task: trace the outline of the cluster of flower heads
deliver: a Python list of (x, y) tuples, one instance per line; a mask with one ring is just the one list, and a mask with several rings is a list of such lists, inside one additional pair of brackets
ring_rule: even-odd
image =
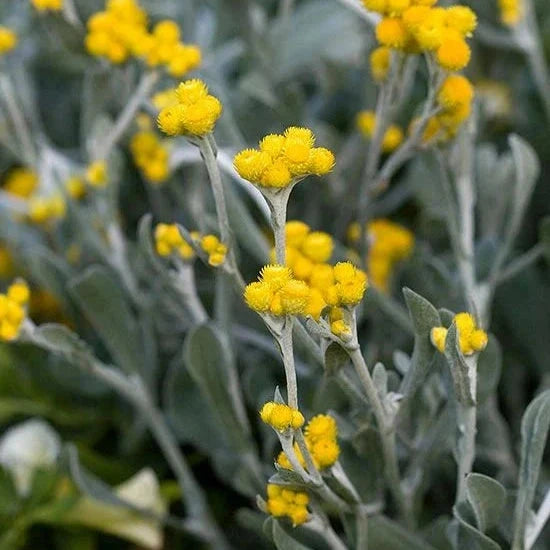
[(131, 56), (143, 58), (148, 66), (153, 67), (164, 65), (169, 73), (175, 77), (180, 77), (200, 64), (201, 58), (200, 49), (194, 45), (188, 45), (181, 42), (180, 30), (177, 24), (170, 20), (159, 21), (153, 28), (151, 32), (148, 31), (148, 19), (145, 10), (134, 0), (108, 0), (105, 11), (99, 12), (91, 16), (87, 23), (88, 32), (85, 40), (86, 48), (90, 54), (107, 58), (111, 62), (115, 64), (124, 63)]
[(97, 160), (92, 162), (87, 166), (85, 174), (85, 179), (88, 184), (92, 187), (99, 188), (104, 188), (108, 183), (108, 176), (107, 165), (105, 161), (101, 160)]
[(24, 167), (17, 167), (10, 170), (5, 178), (2, 189), (6, 192), (23, 199), (29, 198), (34, 193), (38, 186), (39, 182), (37, 174), (31, 169)]
[(64, 197), (59, 194), (55, 194), (48, 196), (32, 196), (28, 202), (28, 218), (30, 222), (40, 225), (58, 221), (64, 218), (66, 214), (66, 203)]
[(335, 160), (332, 152), (325, 148), (315, 146), (315, 137), (311, 129), (298, 127), (288, 127), (283, 134), (271, 134), (263, 138), (259, 143), (259, 149), (246, 149), (238, 153), (234, 159), (234, 167), (240, 176), (256, 185), (267, 188), (284, 188), (301, 178), (311, 175), (323, 175), (329, 173), (333, 168)]
[(198, 79), (192, 79), (179, 84), (173, 96), (175, 102), (170, 102), (160, 110), (157, 121), (160, 129), (169, 136), (186, 135), (204, 136), (212, 131), (222, 112), (222, 105), (216, 97), (210, 94), (205, 83)]
[(31, 0), (31, 3), (35, 9), (42, 12), (47, 11), (61, 11), (63, 8), (64, 0)]
[(501, 21), (505, 24), (509, 26), (513, 26), (517, 25), (522, 18), (524, 14), (524, 9), (523, 0), (498, 0), (500, 12)]
[(260, 416), (263, 422), (269, 425), (277, 431), (282, 433), (292, 429), (296, 430), (301, 428), (303, 425), (305, 420), (301, 412), (283, 403), (271, 402), (265, 403), (260, 412)]
[(288, 517), (294, 526), (300, 525), (307, 521), (308, 515), (307, 506), (309, 502), (309, 498), (307, 493), (302, 491), (296, 491), (273, 484), (267, 484), (267, 510), (273, 517)]
[[(404, 134), (402, 128), (392, 123), (385, 132), (382, 142), (382, 151), (386, 153), (390, 153), (400, 146), (404, 138)], [(374, 112), (370, 110), (364, 110), (358, 113), (356, 121), (359, 129), (366, 138), (371, 138), (375, 132), (376, 128), (376, 116)]]
[[(459, 345), (461, 352), (465, 355), (471, 355), (477, 352), (483, 351), (487, 345), (488, 341), (488, 336), (486, 332), (476, 326), (475, 320), (471, 314), (463, 312), (455, 315), (454, 322), (457, 328), (459, 340)], [(448, 329), (444, 327), (434, 327), (431, 332), (431, 342), (442, 354), (445, 350), (446, 340)]]
[(147, 179), (154, 183), (162, 183), (169, 177), (169, 154), (168, 150), (154, 132), (145, 130), (139, 132), (134, 135), (130, 143), (130, 148), (134, 161), (136, 165)]
[[(330, 467), (334, 465), (338, 459), (340, 453), (340, 449), (337, 440), (338, 431), (336, 422), (334, 418), (328, 415), (321, 414), (312, 418), (308, 423), (305, 429), (305, 436), (306, 446), (316, 467), (322, 470)], [(283, 468), (293, 470), (292, 466), (285, 453), (281, 452), (277, 459), (277, 464)], [(301, 465), (305, 467), (305, 460), (297, 444), (294, 444), (294, 450), (297, 458)]]
[(424, 52), (433, 52), (435, 61), (445, 70), (456, 71), (463, 69), (468, 63), (472, 54), (466, 40), (476, 28), (477, 20), (475, 13), (469, 8), (464, 6), (453, 6), (446, 8), (434, 6), (438, 0), (362, 0), (366, 8), (380, 13), (384, 16), (376, 28), (376, 36), (378, 41), (382, 46), (412, 54)]
[(5, 26), (0, 25), (0, 56), (9, 52), (15, 48), (17, 44), (18, 40), (17, 35), (13, 30)]
[[(155, 240), (155, 247), (158, 254), (163, 257), (175, 256), (185, 261), (189, 261), (195, 258), (195, 251), (192, 245), (184, 239), (179, 230), (177, 224), (167, 224), (161, 223), (156, 226), (154, 234)], [(201, 236), (199, 232), (194, 231), (189, 234), (193, 240), (193, 244), (199, 246), (208, 256), (208, 261), (211, 266), (216, 267), (220, 266), (225, 260), (227, 252), (227, 246), (220, 241), (218, 237), (212, 234)]]
[(10, 341), (15, 339), (19, 334), (21, 327), (26, 315), (26, 307), (29, 301), (30, 295), (29, 287), (24, 280), (16, 280), (7, 290), (6, 294), (0, 294), (0, 340), (5, 341)]
[[(392, 273), (397, 263), (409, 257), (414, 247), (414, 235), (406, 228), (387, 219), (375, 219), (368, 223), (366, 228), (369, 245), (367, 260), (367, 264), (370, 283), (381, 291), (388, 292)], [(353, 243), (357, 243), (360, 238), (360, 228), (358, 223), (353, 223), (348, 230), (348, 238)]]

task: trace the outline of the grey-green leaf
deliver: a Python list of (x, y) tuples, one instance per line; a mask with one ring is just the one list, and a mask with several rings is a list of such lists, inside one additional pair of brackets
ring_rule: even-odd
[(312, 549), (302, 544), (289, 535), (279, 524), (278, 520), (273, 520), (272, 527), (272, 531), (273, 539), (275, 543), (277, 550), (312, 550)]
[(516, 504), (514, 522), (514, 549), (521, 550), (525, 549), (525, 533), (530, 513), (532, 508), (541, 465), (550, 425), (550, 390), (547, 390), (532, 401), (528, 407), (523, 417), (521, 431), (522, 436), (521, 457)]
[(369, 548), (376, 550), (435, 550), (432, 546), (427, 543), (421, 538), (410, 531), (405, 529), (395, 522), (383, 516), (375, 516), (369, 519), (369, 531), (368, 536)]
[[(445, 349), (445, 355), (450, 368), (454, 384), (457, 400), (464, 405), (471, 406), (475, 404), (475, 397), (472, 390), (471, 374), (472, 368), (464, 357), (459, 349), (458, 330), (456, 324), (453, 322), (447, 333)], [(475, 361), (475, 357), (470, 357), (468, 361)]]
[(467, 477), (466, 481), (467, 495), (468, 500), (475, 514), (478, 528), (484, 533), (497, 525), (505, 505), (506, 501), (506, 490), (499, 482), (487, 476), (475, 473), (471, 473)]

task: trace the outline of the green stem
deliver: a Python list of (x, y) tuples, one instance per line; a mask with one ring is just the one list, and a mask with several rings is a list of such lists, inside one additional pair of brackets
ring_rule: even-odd
[(395, 430), (393, 426), (389, 426), (386, 421), (386, 415), (375, 386), (357, 341), (356, 337), (345, 348), (355, 368), (375, 417), (378, 426), (384, 458), (385, 468), (385, 473), (389, 487), (403, 520), (410, 526), (414, 525), (414, 519), (401, 485), (399, 469), (396, 449)]
[(289, 406), (298, 410), (298, 395), (296, 371), (295, 367), (293, 347), (293, 318), (288, 315), (284, 322), (280, 335), (277, 339), (280, 349), (285, 371), (287, 390), (287, 401)]

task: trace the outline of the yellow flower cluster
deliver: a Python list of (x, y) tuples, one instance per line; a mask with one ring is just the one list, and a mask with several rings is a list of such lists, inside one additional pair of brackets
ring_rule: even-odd
[(184, 44), (180, 40), (180, 29), (175, 22), (169, 20), (159, 21), (150, 33), (147, 28), (147, 14), (135, 0), (108, 0), (105, 11), (99, 12), (91, 16), (87, 23), (88, 30), (85, 41), (86, 47), (90, 54), (107, 58), (112, 63), (119, 64), (127, 61), (130, 56), (142, 57), (148, 66), (153, 67), (164, 65), (169, 73), (175, 77), (180, 77), (200, 64), (201, 58), (201, 52), (197, 46)]
[(3, 189), (4, 191), (21, 198), (27, 199), (31, 196), (38, 186), (38, 176), (33, 170), (22, 167), (11, 169), (4, 181)]
[(169, 136), (184, 135), (204, 136), (212, 131), (222, 112), (222, 106), (219, 100), (208, 93), (208, 89), (205, 83), (197, 78), (180, 83), (176, 90), (177, 98), (177, 103), (169, 104), (160, 111), (157, 121), (160, 129)]
[(54, 222), (64, 218), (66, 211), (66, 203), (62, 195), (55, 194), (57, 195), (45, 196), (31, 196), (28, 203), (28, 210), (27, 215), (30, 222), (37, 224), (45, 224), (49, 222)]
[(223, 243), (215, 235), (209, 234), (201, 237), (200, 244), (201, 248), (209, 255), (208, 260), (209, 266), (218, 267), (224, 263), (227, 252), (227, 245)]
[(247, 285), (244, 292), (244, 298), (250, 308), (260, 313), (266, 313), (277, 316), (290, 315), (302, 315), (306, 313), (310, 297), (310, 289), (306, 283), (294, 278), (291, 271), (288, 267), (275, 264), (263, 266), (258, 280)]
[(290, 429), (294, 429), (296, 430), (302, 427), (304, 423), (304, 418), (302, 414), (299, 410), (290, 407), (284, 403), (268, 402), (261, 408), (260, 415), (263, 422), (269, 425), (279, 432), (284, 432)]
[[(155, 240), (155, 247), (157, 252), (160, 256), (167, 257), (175, 253), (183, 260), (192, 260), (195, 256), (195, 252), (191, 245), (182, 237), (176, 224), (167, 224), (161, 223), (156, 226), (154, 234)], [(194, 239), (199, 237), (198, 233), (193, 232), (191, 235)]]
[[(400, 146), (403, 140), (404, 136), (403, 130), (398, 126), (394, 124), (391, 124), (386, 131), (383, 137), (382, 146), (382, 151), (386, 153), (390, 153)], [(372, 137), (376, 128), (376, 116), (374, 112), (370, 110), (364, 110), (358, 113), (356, 121), (359, 129), (364, 136), (368, 138)]]
[(65, 189), (70, 198), (77, 201), (83, 198), (86, 194), (86, 185), (82, 177), (77, 175), (73, 175), (66, 180), (65, 185)]
[[(409, 257), (414, 247), (414, 235), (407, 229), (387, 219), (374, 219), (367, 226), (367, 234), (369, 242), (369, 247), (367, 261), (369, 279), (375, 287), (385, 292), (389, 291), (389, 286), (391, 275), (396, 263)], [(360, 236), (360, 229), (359, 224), (355, 223), (348, 228), (348, 237), (351, 242), (358, 243)]]
[(108, 182), (108, 178), (107, 167), (105, 161), (97, 160), (89, 164), (86, 170), (85, 177), (87, 183), (92, 187), (98, 188), (102, 188), (106, 186)]
[(256, 185), (267, 188), (285, 188), (299, 179), (314, 174), (320, 176), (332, 171), (335, 161), (333, 153), (326, 148), (314, 147), (315, 137), (311, 129), (296, 127), (288, 127), (283, 134), (271, 134), (263, 138), (259, 144), (259, 149), (246, 149), (237, 154), (234, 159), (234, 167), (240, 176)]
[(272, 484), (267, 485), (267, 509), (270, 514), (275, 517), (288, 517), (292, 522), (294, 527), (304, 523), (308, 517), (307, 506), (309, 502), (309, 498), (306, 492), (295, 491)]
[(135, 134), (132, 139), (130, 145), (130, 149), (135, 163), (147, 179), (154, 183), (162, 183), (169, 177), (169, 153), (167, 149), (160, 141), (155, 133), (150, 131), (142, 131)]
[[(458, 332), (460, 350), (465, 355), (471, 355), (477, 352), (484, 350), (488, 342), (488, 336), (486, 332), (476, 326), (476, 322), (471, 314), (462, 312), (456, 315), (454, 319)], [(431, 332), (431, 342), (442, 354), (445, 350), (446, 340), (448, 330), (444, 327), (434, 327)]]
[(154, 107), (159, 111), (166, 107), (174, 105), (179, 102), (178, 96), (176, 88), (167, 88), (167, 89), (159, 91), (153, 95), (151, 100)]
[(433, 52), (435, 61), (445, 70), (456, 71), (463, 69), (469, 62), (472, 53), (465, 39), (470, 36), (477, 26), (477, 17), (471, 9), (465, 6), (452, 6), (448, 8), (434, 7), (438, 0), (363, 0), (364, 5), (369, 9), (385, 15), (376, 28), (376, 36), (379, 43), (383, 46), (412, 54), (424, 52)]
[(30, 292), (28, 286), (24, 280), (16, 280), (8, 289), (5, 294), (0, 294), (0, 340), (5, 341), (10, 341), (15, 339), (18, 335), (26, 314), (26, 309), (30, 296)]
[(31, 0), (33, 7), (39, 11), (60, 11), (63, 9), (63, 5), (64, 1), (62, 0)]
[(443, 142), (455, 136), (462, 123), (469, 118), (471, 111), (474, 94), (474, 90), (472, 85), (468, 79), (461, 75), (455, 74), (448, 76), (442, 84), (438, 92), (437, 99), (441, 112), (430, 119), (424, 131), (423, 138), (424, 143)]
[[(305, 429), (305, 435), (306, 445), (316, 467), (321, 470), (331, 467), (338, 459), (340, 453), (340, 449), (337, 440), (337, 425), (335, 419), (328, 415), (321, 414), (314, 417), (309, 421)], [(285, 453), (281, 452), (277, 459), (277, 464), (286, 469), (292, 470), (292, 466)], [(299, 462), (303, 467), (305, 464), (305, 460), (297, 444), (294, 444), (294, 450)]]
[(524, 15), (524, 11), (523, 0), (498, 0), (499, 4), (501, 21), (505, 24), (509, 26), (513, 26), (517, 25)]
[(12, 50), (16, 47), (18, 40), (17, 34), (9, 28), (5, 26), (0, 26), (0, 55), (5, 54)]
[(391, 49), (385, 46), (381, 46), (374, 49), (370, 55), (370, 64), (371, 72), (375, 80), (379, 82), (384, 81), (389, 71), (391, 59)]

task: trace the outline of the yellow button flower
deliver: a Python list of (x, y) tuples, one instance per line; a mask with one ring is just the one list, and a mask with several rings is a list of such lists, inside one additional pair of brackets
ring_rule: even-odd
[[(453, 318), (457, 328), (459, 341), (459, 346), (462, 353), (467, 356), (484, 350), (488, 342), (488, 336), (486, 332), (476, 326), (475, 320), (471, 314), (464, 312), (458, 314)], [(447, 331), (446, 327), (434, 327), (431, 332), (431, 342), (442, 354), (445, 350)]]
[(275, 517), (288, 517), (292, 522), (295, 527), (302, 524), (308, 520), (308, 512), (307, 507), (309, 500), (307, 493), (293, 490), (280, 487), (276, 485), (271, 484), (267, 486), (267, 510), (269, 514)]
[(29, 198), (37, 188), (39, 183), (37, 174), (32, 169), (21, 167), (10, 170), (5, 180), (3, 187), (4, 191), (21, 198)]
[(18, 40), (17, 34), (11, 29), (7, 27), (0, 25), (0, 55), (5, 54), (12, 50), (16, 47)]
[(282, 403), (268, 402), (262, 408), (260, 412), (260, 416), (263, 422), (271, 426), (276, 430), (282, 432), (291, 429), (300, 429), (304, 423), (304, 418), (300, 411)]

